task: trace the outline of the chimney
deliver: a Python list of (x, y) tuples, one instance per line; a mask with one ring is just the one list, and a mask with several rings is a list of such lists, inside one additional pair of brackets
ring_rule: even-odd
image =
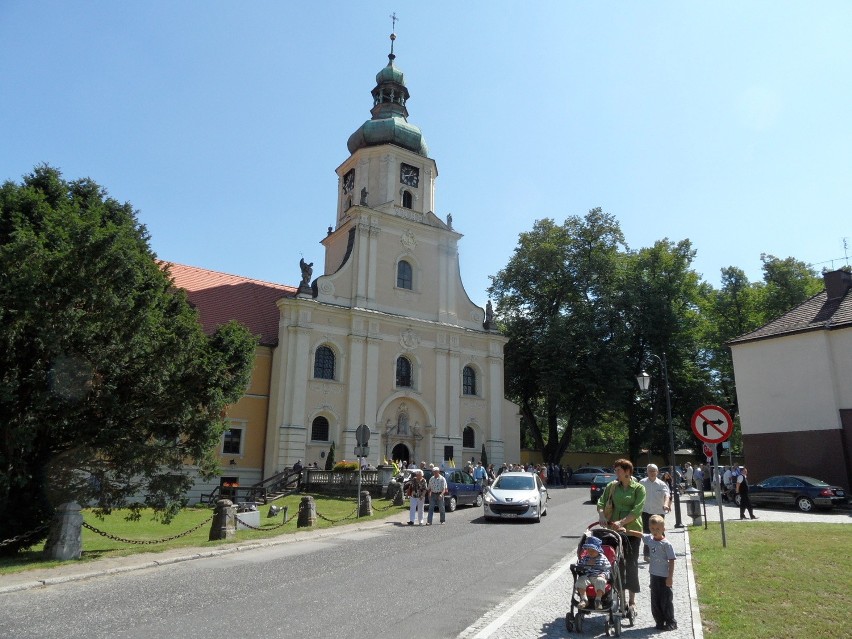
[(828, 300), (842, 298), (852, 286), (852, 273), (842, 270), (826, 272), (823, 275)]

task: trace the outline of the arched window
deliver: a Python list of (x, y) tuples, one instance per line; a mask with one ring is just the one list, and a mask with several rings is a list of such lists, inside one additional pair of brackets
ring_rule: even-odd
[(404, 208), (411, 209), (412, 207), (413, 198), (411, 192), (405, 190), (402, 195), (402, 205)]
[(324, 346), (320, 346), (316, 351), (315, 355), (314, 370), (314, 379), (334, 379), (335, 367), (335, 355), (331, 348)]
[(411, 264), (404, 260), (400, 260), (397, 267), (397, 287), (399, 288), (411, 290), (413, 287), (413, 270)]
[(471, 366), (465, 366), (463, 370), (463, 395), (476, 395), (476, 372)]
[(463, 431), (463, 448), (475, 448), (475, 430), (470, 426), (466, 426)]
[(324, 416), (318, 416), (313, 420), (311, 430), (311, 441), (328, 441), (329, 437), (329, 422)]
[(412, 385), (411, 362), (405, 357), (402, 356), (397, 359), (396, 366), (396, 387), (411, 387)]

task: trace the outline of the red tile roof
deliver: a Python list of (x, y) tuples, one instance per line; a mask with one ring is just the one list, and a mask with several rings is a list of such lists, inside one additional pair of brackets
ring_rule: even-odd
[(220, 325), (234, 319), (243, 324), (254, 334), (260, 336), (260, 345), (276, 346), (278, 335), (279, 312), (275, 302), (280, 298), (293, 296), (297, 289), (291, 286), (277, 284), (185, 265), (163, 262), (168, 268), (176, 286), (185, 290), (191, 303), (197, 308), (205, 332), (210, 334)]

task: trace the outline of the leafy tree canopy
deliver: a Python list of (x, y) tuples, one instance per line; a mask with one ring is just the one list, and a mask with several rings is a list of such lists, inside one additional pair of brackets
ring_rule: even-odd
[[(239, 400), (249, 381), (256, 339), (237, 323), (224, 324), (211, 336), (205, 335), (183, 291), (174, 289), (169, 274), (158, 265), (147, 235), (130, 204), (117, 202), (90, 178), (67, 182), (55, 168), (39, 166), (19, 184), (8, 181), (0, 189), (0, 482), (0, 540), (27, 533), (47, 522), (57, 504), (73, 499), (108, 510), (140, 499), (169, 519), (183, 504), (183, 495), (192, 482), (187, 463), (205, 477), (219, 471), (214, 451), (224, 427), (225, 406)], [(6, 554), (39, 541), (47, 534), (42, 532), (3, 549)]]

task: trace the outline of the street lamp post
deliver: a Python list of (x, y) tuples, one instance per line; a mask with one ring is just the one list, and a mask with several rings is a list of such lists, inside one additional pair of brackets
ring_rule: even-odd
[[(675, 528), (679, 528), (684, 527), (681, 518), (680, 504), (677, 473), (675, 466), (675, 442), (671, 411), (671, 402), (666, 359), (665, 352), (661, 358), (653, 354), (649, 354), (661, 364), (663, 372), (666, 395), (667, 421), (668, 425), (671, 451), (671, 459), (675, 516)], [(644, 392), (649, 389), (651, 377), (644, 369), (636, 378), (640, 389)]]

